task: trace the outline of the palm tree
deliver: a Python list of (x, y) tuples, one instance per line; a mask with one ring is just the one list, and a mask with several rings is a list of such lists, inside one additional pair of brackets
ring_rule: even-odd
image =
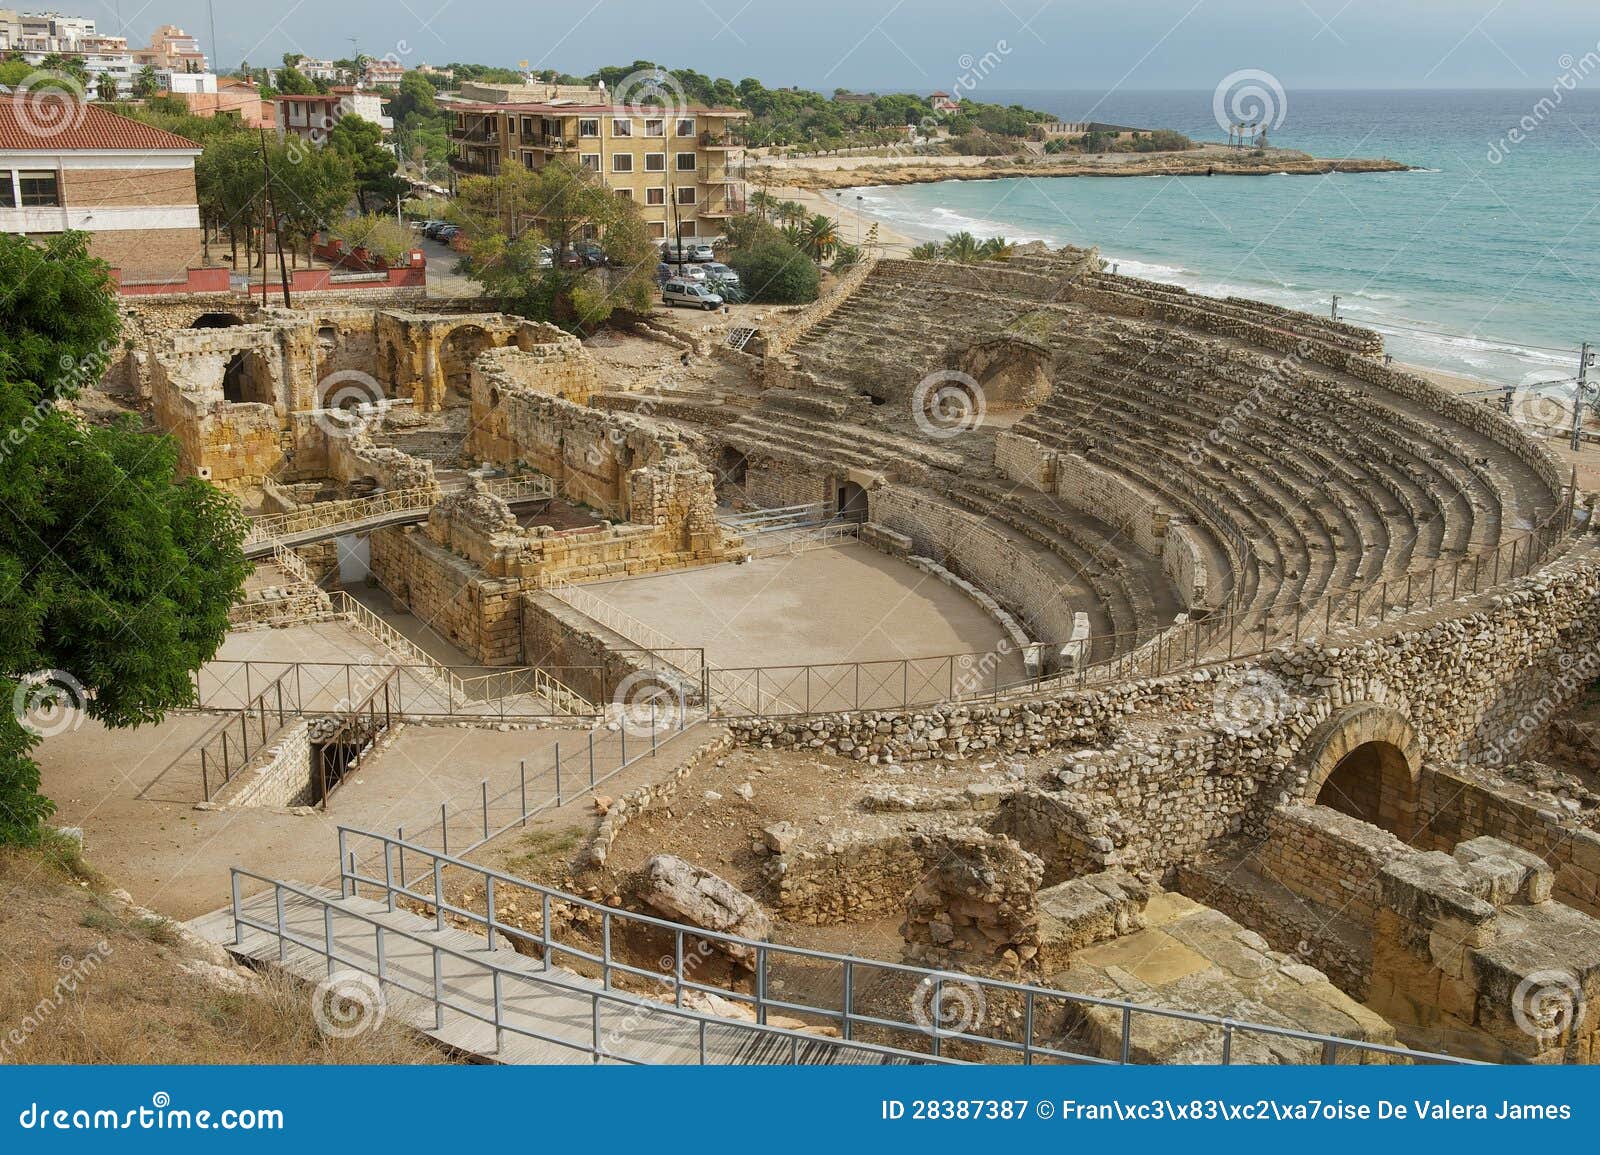
[(979, 246), (979, 254), (981, 260), (1007, 260), (1014, 250), (1014, 246), (1003, 237), (994, 237), (983, 241)]
[(980, 244), (971, 233), (964, 230), (948, 236), (942, 247), (941, 254), (945, 259), (964, 264), (973, 263), (980, 258)]
[(796, 201), (786, 200), (779, 203), (774, 211), (778, 220), (787, 225), (795, 225), (807, 218), (807, 211), (805, 206)]
[(941, 256), (941, 246), (938, 242), (928, 241), (916, 245), (910, 252), (910, 258), (914, 260), (931, 261), (938, 260)]
[(834, 219), (819, 213), (809, 218), (802, 227), (803, 248), (812, 259), (821, 262), (827, 260), (839, 243), (838, 226)]
[(748, 202), (750, 208), (757, 212), (763, 219), (770, 219), (779, 202), (775, 196), (764, 189), (759, 189), (750, 195)]

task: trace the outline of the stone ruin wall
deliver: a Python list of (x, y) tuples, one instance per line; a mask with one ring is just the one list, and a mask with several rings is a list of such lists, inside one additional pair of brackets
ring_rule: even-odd
[[(1600, 645), (1600, 562), (1565, 560), (1496, 594), (1461, 600), (1457, 613), (1429, 613), (1387, 630), (1280, 648), (1255, 662), (1046, 698), (797, 719), (744, 719), (733, 722), (740, 743), (893, 755), (900, 760), (1001, 751), (1070, 750), (1057, 799), (1083, 831), (1093, 865), (1164, 871), (1196, 857), (1242, 831), (1263, 839), (1269, 814), (1279, 805), (1314, 802), (1317, 786), (1308, 763), (1316, 741), (1353, 706), (1371, 704), (1415, 732), (1428, 765), (1446, 768), (1483, 759), (1513, 761), (1537, 733), (1522, 720), (1551, 716), (1592, 680), (1573, 673)], [(1214, 720), (1219, 696), (1236, 692), (1230, 681), (1256, 669), (1272, 675), (1285, 690), (1265, 725), (1235, 734)], [(1142, 722), (1137, 730), (1123, 730), (1134, 716)]]
[(981, 518), (929, 500), (904, 486), (882, 485), (868, 491), (869, 521), (911, 539), (916, 552), (952, 569), (992, 596), (997, 602), (1023, 616), (1034, 640), (1060, 642), (1073, 637), (1074, 615), (1072, 606), (1059, 596), (1059, 582), (1010, 540), (981, 528)]

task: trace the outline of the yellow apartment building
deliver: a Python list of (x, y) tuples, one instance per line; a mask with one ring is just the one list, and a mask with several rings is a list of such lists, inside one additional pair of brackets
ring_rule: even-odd
[(526, 102), (455, 102), (451, 166), (457, 175), (493, 174), (514, 163), (533, 169), (560, 157), (596, 173), (605, 185), (638, 204), (653, 238), (711, 237), (723, 232), (727, 218), (746, 211), (745, 185), (741, 175), (742, 146), (733, 136), (733, 126), (749, 114), (741, 110), (703, 107), (662, 109), (558, 99)]

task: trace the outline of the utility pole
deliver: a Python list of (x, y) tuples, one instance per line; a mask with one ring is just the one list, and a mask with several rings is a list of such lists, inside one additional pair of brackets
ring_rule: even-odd
[(1572, 422), (1570, 447), (1573, 452), (1578, 451), (1581, 443), (1582, 416), (1586, 393), (1587, 370), (1594, 360), (1594, 356), (1590, 343), (1584, 342), (1581, 347), (1580, 360), (1575, 388), (1573, 421)]

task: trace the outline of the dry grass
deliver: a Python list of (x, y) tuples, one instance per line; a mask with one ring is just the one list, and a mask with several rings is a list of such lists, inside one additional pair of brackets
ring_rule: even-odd
[(186, 973), (184, 965), (206, 972), (205, 957), (164, 920), (137, 916), (109, 895), (107, 884), (80, 861), (71, 845), (55, 843), (38, 850), (0, 852), (0, 1059), (26, 1063), (433, 1063), (445, 1061), (440, 1051), (395, 1022), (345, 1040), (323, 1036), (313, 1021), (311, 987), (276, 971), (224, 987), (204, 973)]

